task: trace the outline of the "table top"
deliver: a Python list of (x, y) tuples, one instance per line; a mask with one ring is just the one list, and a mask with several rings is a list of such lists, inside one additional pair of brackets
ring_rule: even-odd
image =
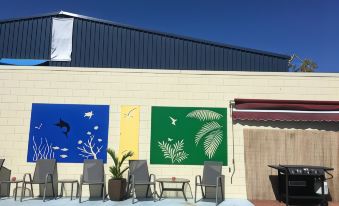
[(14, 181), (10, 180), (6, 180), (4, 181), (0, 181), (2, 183), (20, 183), (24, 181), (22, 180), (16, 180)]
[(171, 183), (187, 183), (191, 181), (189, 179), (181, 178), (174, 178), (176, 179), (168, 178), (160, 178), (156, 179), (156, 182)]
[(74, 183), (79, 181), (75, 179), (74, 179), (62, 179), (57, 181), (60, 183)]

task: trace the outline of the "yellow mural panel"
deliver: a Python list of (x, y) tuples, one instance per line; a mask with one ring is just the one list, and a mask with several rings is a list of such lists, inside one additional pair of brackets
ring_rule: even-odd
[(120, 157), (127, 151), (131, 151), (135, 154), (129, 159), (138, 159), (139, 155), (139, 138), (140, 116), (140, 106), (123, 105), (121, 106), (120, 119), (120, 138), (119, 153), (119, 157)]

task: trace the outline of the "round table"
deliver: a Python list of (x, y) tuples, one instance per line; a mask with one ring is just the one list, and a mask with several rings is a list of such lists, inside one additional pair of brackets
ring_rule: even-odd
[[(187, 200), (184, 189), (186, 183), (187, 184), (190, 186), (189, 184), (190, 180), (189, 179), (181, 178), (174, 178), (176, 179), (168, 178), (160, 178), (155, 180), (157, 181), (155, 182), (159, 182), (160, 187), (161, 191), (159, 200), (160, 199), (161, 200), (163, 192), (164, 191), (182, 191), (185, 199), (187, 202)], [(164, 183), (177, 184), (182, 184), (182, 186), (181, 188), (165, 187), (164, 188)]]

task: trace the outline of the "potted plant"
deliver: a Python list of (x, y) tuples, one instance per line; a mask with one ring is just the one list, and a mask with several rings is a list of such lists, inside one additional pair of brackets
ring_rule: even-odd
[(109, 167), (109, 170), (112, 176), (111, 177), (108, 182), (108, 193), (111, 201), (119, 201), (124, 199), (126, 191), (126, 179), (122, 176), (125, 171), (129, 168), (128, 166), (123, 169), (121, 169), (122, 165), (127, 158), (133, 156), (133, 152), (131, 151), (126, 152), (128, 153), (124, 153), (120, 161), (114, 150), (110, 149), (107, 149), (107, 153), (110, 155), (113, 160), (114, 165)]

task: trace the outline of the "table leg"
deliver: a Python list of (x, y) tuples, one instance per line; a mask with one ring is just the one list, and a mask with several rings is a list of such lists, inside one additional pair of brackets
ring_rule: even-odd
[(186, 202), (187, 200), (184, 189), (185, 183), (182, 184), (182, 189), (183, 195), (185, 199)]
[(77, 180), (76, 184), (77, 184), (76, 194), (76, 198), (79, 197), (79, 182)]
[(17, 193), (18, 186), (18, 182), (16, 182), (16, 184), (14, 196), (14, 200), (16, 201)]
[(72, 201), (73, 193), (73, 184), (75, 183), (71, 183), (71, 199)]

